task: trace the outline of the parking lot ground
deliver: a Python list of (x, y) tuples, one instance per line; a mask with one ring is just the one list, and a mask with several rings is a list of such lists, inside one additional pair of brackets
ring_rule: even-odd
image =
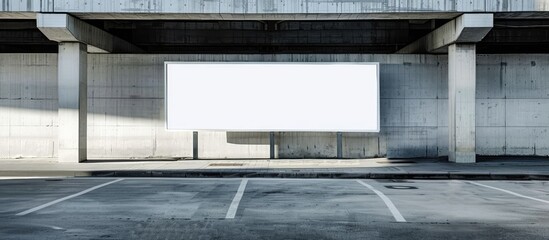
[(549, 235), (549, 182), (539, 181), (469, 181), (461, 180), (321, 179), (209, 178), (205, 179), (169, 178), (49, 178), (45, 179), (0, 179), (0, 239), (442, 239), (547, 239)]

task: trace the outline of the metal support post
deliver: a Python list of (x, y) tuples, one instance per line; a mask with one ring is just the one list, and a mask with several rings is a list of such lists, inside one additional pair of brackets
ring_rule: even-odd
[(198, 133), (197, 131), (193, 131), (193, 159), (198, 159)]
[(342, 147), (342, 134), (341, 132), (337, 132), (337, 157), (338, 159), (342, 159), (343, 158)]
[(274, 132), (270, 132), (269, 134), (270, 140), (270, 159), (275, 159), (275, 136)]

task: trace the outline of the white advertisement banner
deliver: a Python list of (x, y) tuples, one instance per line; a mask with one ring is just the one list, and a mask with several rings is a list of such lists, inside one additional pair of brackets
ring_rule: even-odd
[(277, 62), (261, 63), (237, 62), (165, 62), (166, 126), (168, 130), (210, 130), (233, 131), (314, 131), (345, 132), (379, 132), (379, 63), (291, 63)]

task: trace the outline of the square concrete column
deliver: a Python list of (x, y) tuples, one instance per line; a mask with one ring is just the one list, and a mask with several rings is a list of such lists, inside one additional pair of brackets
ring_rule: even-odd
[(87, 144), (87, 52), (87, 45), (77, 42), (63, 42), (59, 44), (58, 65), (58, 93), (59, 105), (58, 116), (59, 128), (58, 132), (59, 146), (59, 162), (70, 162), (77, 163), (86, 160)]
[(449, 124), (449, 161), (459, 163), (475, 163), (475, 133), (476, 135), (475, 114), (476, 84), (476, 48), (475, 44), (453, 44), (448, 46), (448, 75), (449, 85), (448, 89), (449, 93), (449, 116), (448, 120)]

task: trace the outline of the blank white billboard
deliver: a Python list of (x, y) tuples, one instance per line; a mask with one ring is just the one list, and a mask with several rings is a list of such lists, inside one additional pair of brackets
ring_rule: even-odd
[(168, 130), (211, 130), (234, 131), (310, 131), (353, 132), (379, 132), (379, 63), (286, 63), (280, 62), (258, 63), (240, 62), (236, 63), (204, 62), (165, 62), (166, 94), (166, 126)]

